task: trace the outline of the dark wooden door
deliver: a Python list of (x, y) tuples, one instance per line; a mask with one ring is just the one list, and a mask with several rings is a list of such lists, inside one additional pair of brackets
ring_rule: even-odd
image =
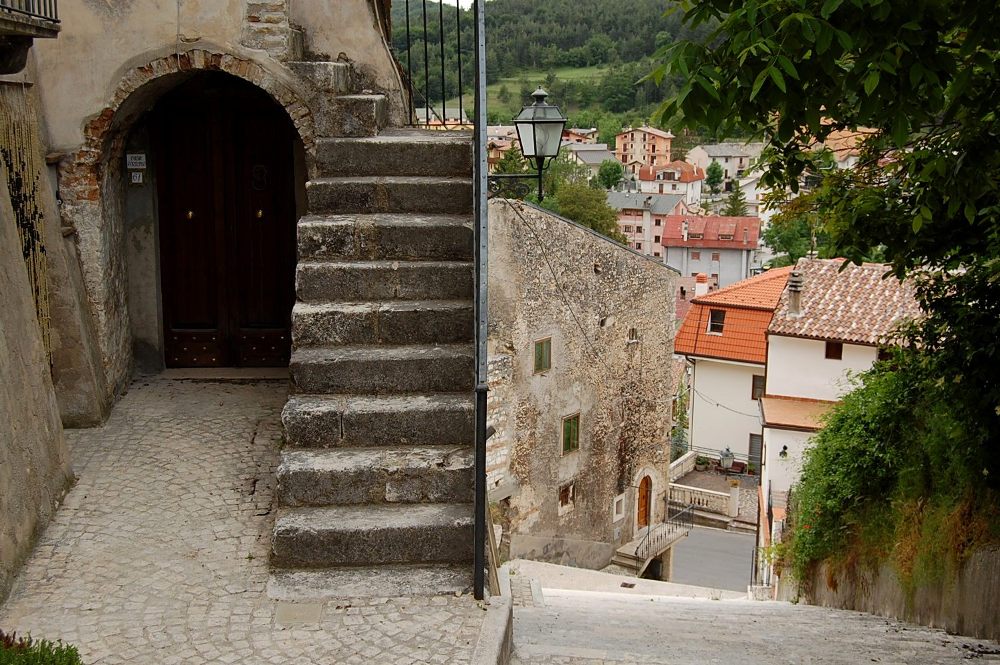
[(157, 156), (162, 297), (165, 334), (165, 359), (167, 367), (244, 366), (282, 366), (288, 363), (290, 348), (290, 314), (294, 299), (295, 227), (293, 130), (283, 112), (265, 94), (242, 82), (219, 77), (203, 77), (182, 86), (158, 104), (152, 125)]
[(651, 478), (648, 476), (644, 476), (641, 481), (639, 487), (638, 510), (637, 521), (638, 527), (645, 527), (649, 525), (650, 519), (651, 489)]

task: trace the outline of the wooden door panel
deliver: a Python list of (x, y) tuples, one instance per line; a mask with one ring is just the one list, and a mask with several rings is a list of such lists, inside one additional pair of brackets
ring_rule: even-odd
[(639, 527), (645, 527), (649, 525), (650, 519), (649, 513), (651, 497), (651, 480), (648, 476), (644, 476), (640, 483), (639, 488), (638, 510), (637, 521)]

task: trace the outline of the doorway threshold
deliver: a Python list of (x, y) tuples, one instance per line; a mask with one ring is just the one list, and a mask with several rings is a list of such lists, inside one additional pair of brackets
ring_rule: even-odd
[(210, 381), (231, 381), (235, 382), (258, 381), (288, 381), (290, 377), (289, 367), (245, 367), (223, 368), (210, 367), (206, 368), (167, 368), (159, 376), (166, 379), (175, 380)]

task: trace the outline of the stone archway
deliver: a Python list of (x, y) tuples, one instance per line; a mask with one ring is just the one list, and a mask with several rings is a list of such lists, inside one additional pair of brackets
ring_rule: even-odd
[(75, 231), (84, 281), (93, 316), (109, 393), (102, 398), (108, 403), (126, 386), (132, 365), (132, 341), (127, 299), (128, 286), (125, 259), (122, 182), (125, 138), (135, 121), (163, 94), (197, 71), (220, 71), (242, 79), (263, 90), (285, 110), (301, 140), (307, 157), (312, 154), (315, 142), (313, 116), (306, 102), (309, 94), (287, 71), (277, 70), (274, 66), (214, 49), (197, 48), (177, 53), (170, 53), (129, 69), (121, 76), (108, 106), (88, 120), (84, 127), (84, 143), (79, 149), (63, 157), (59, 165), (59, 194), (64, 232)]

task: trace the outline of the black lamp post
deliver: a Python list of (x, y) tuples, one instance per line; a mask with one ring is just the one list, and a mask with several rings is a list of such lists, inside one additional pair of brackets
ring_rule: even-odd
[(533, 175), (513, 174), (494, 174), (491, 178), (537, 178), (539, 201), (544, 198), (542, 183), (543, 172), (557, 156), (561, 147), (563, 130), (567, 121), (558, 107), (545, 103), (548, 93), (539, 87), (532, 95), (534, 103), (524, 107), (514, 120), (523, 155), (528, 161), (534, 163), (537, 173)]

